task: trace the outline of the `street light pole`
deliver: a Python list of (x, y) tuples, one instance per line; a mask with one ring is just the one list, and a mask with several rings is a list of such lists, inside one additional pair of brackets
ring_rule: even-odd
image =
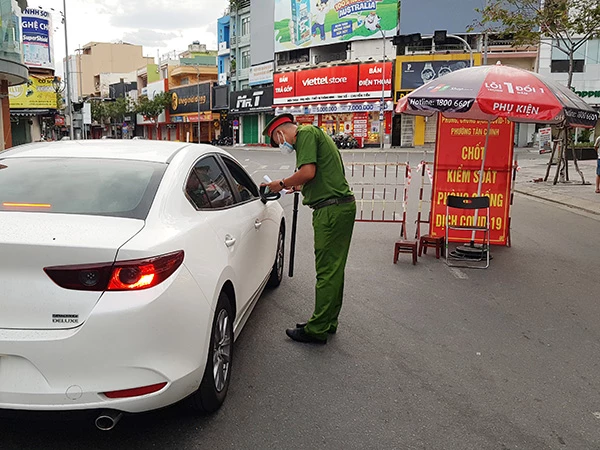
[(463, 38), (459, 36), (451, 34), (447, 34), (448, 37), (456, 39), (460, 41), (465, 45), (469, 52), (470, 56), (470, 67), (473, 67), (474, 64), (473, 51), (471, 47), (467, 41)]
[(68, 42), (67, 21), (66, 0), (63, 0), (63, 20), (64, 24), (65, 44), (66, 63), (65, 68), (65, 75), (67, 86), (66, 85), (67, 95), (67, 110), (69, 118), (70, 126), (69, 131), (69, 135), (70, 139), (74, 139), (74, 129), (72, 109), (71, 88), (71, 84), (69, 67), (70, 61), (68, 49)]
[(383, 55), (382, 64), (382, 86), (380, 103), (379, 120), (380, 149), (382, 152), (384, 149), (384, 122), (385, 100), (385, 69), (386, 51), (385, 46), (386, 42), (385, 39), (386, 37), (384, 32), (379, 23), (377, 26), (382, 35), (382, 51)]

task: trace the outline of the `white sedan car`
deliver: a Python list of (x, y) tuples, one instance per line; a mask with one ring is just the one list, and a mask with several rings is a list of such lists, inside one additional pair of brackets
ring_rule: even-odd
[(268, 202), (242, 166), (229, 153), (208, 145), (146, 141), (95, 141), (90, 140), (31, 144), (0, 152), (0, 408), (16, 410), (100, 410), (96, 425), (110, 430), (124, 412), (140, 412), (159, 408), (189, 397), (193, 406), (209, 413), (219, 408), (226, 395), (231, 375), (234, 342), (266, 285), (278, 286), (283, 275), (285, 225), (283, 211), (278, 202)]

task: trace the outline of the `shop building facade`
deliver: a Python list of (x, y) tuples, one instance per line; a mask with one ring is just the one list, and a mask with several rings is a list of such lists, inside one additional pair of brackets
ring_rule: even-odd
[(170, 124), (175, 125), (175, 128), (167, 126), (167, 132), (168, 140), (174, 140), (184, 142), (193, 142), (210, 143), (215, 135), (214, 126), (213, 122), (220, 119), (219, 114), (212, 111), (212, 94), (214, 82), (207, 82), (194, 85), (180, 86), (169, 90), (172, 94), (172, 100), (169, 111)]
[(238, 125), (238, 129), (235, 136), (235, 143), (254, 144), (263, 144), (269, 142), (262, 135), (262, 131), (268, 122), (274, 117), (272, 105), (273, 103), (273, 86), (259, 87), (230, 93), (229, 114), (232, 120), (237, 120)]
[[(380, 146), (381, 133), (384, 133), (384, 143), (388, 144), (388, 137), (391, 132), (393, 102), (392, 93), (392, 62), (383, 62), (344, 64), (327, 67), (293, 71), (276, 72), (274, 76), (274, 105), (276, 114), (289, 113), (294, 115), (299, 123), (309, 123), (320, 127), (330, 135), (342, 133), (352, 135), (364, 146)], [(382, 100), (383, 95), (383, 115), (380, 116)]]

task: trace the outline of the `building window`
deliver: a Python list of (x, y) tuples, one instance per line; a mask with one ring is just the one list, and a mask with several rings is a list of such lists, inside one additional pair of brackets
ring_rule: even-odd
[[(569, 73), (569, 60), (551, 60), (551, 73)], [(574, 63), (573, 68), (573, 73), (584, 73), (584, 60), (574, 60), (573, 63)]]
[(250, 66), (250, 52), (249, 50), (245, 50), (241, 52), (241, 68), (244, 69), (249, 68)]
[(180, 85), (186, 85), (190, 84), (190, 81), (188, 77), (183, 77), (181, 80)]
[(250, 33), (250, 17), (243, 17), (241, 23), (241, 35), (244, 36), (249, 35)]
[[(568, 73), (569, 65), (569, 56), (554, 46), (558, 42), (554, 41), (551, 54), (551, 73)], [(587, 43), (579, 48), (574, 54), (574, 60), (573, 73), (583, 73), (585, 64)]]
[(600, 64), (600, 39), (594, 39), (588, 41), (588, 45), (586, 59), (586, 64)]

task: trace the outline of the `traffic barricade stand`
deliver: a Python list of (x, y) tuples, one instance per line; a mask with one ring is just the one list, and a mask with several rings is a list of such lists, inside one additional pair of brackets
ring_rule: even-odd
[[(400, 224), (400, 230), (399, 239), (395, 242), (393, 263), (397, 263), (398, 253), (412, 253), (414, 265), (417, 261), (418, 241), (407, 239), (407, 213), (408, 191), (410, 185), (412, 173), (409, 163), (400, 161), (398, 156), (394, 162), (389, 159), (395, 153), (362, 152), (362, 161), (355, 151), (341, 151), (347, 173), (348, 180), (354, 192), (357, 204), (357, 211), (356, 222), (389, 223), (395, 223)], [(386, 156), (384, 160), (377, 161), (382, 155)]]

